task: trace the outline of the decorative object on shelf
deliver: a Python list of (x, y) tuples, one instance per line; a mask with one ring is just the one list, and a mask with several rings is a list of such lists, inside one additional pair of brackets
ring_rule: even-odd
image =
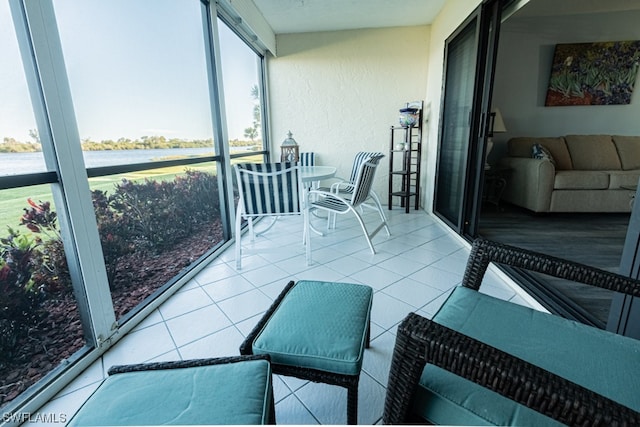
[(289, 131), (286, 139), (282, 142), (281, 147), (281, 162), (291, 162), (296, 163), (299, 159), (299, 147), (295, 139), (293, 139), (291, 131)]
[(491, 113), (491, 122), (490, 131), (487, 139), (487, 143), (485, 159), (485, 169), (490, 169), (490, 165), (488, 162), (488, 157), (493, 147), (494, 143), (492, 138), (494, 133), (502, 133), (507, 131), (502, 117), (499, 108), (494, 108)]
[(399, 110), (400, 113), (399, 120), (400, 125), (404, 127), (412, 127), (419, 123), (419, 119), (421, 107), (421, 101), (417, 101), (415, 102), (407, 103), (406, 107)]

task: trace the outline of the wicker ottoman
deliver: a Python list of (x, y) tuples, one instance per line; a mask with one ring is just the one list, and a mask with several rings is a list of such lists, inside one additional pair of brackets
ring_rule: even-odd
[(358, 386), (363, 359), (364, 349), (369, 347), (370, 329), (370, 316), (373, 294), (372, 287), (355, 284), (313, 281), (301, 281), (289, 283), (240, 347), (241, 354), (269, 355), (274, 373), (312, 381), (345, 387), (348, 395), (347, 408), (347, 424), (357, 424)]
[(226, 425), (275, 424), (275, 416), (270, 363), (267, 356), (234, 356), (236, 357), (117, 366), (109, 369), (109, 375), (69, 422), (68, 426), (84, 426), (177, 425)]

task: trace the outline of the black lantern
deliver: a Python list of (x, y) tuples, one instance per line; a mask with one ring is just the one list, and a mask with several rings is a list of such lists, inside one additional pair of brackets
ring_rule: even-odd
[(286, 162), (297, 163), (299, 159), (299, 147), (296, 141), (292, 137), (292, 133), (289, 131), (286, 139), (282, 142), (281, 147), (281, 162)]

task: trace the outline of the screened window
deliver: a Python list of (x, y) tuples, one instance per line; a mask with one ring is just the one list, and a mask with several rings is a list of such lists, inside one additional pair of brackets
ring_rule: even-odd
[[(40, 174), (47, 170), (20, 53), (8, 2), (0, 2), (0, 55), (7, 66), (0, 67), (0, 196), (0, 408), (5, 408), (30, 387), (56, 369), (67, 359), (86, 345), (77, 302), (71, 280), (62, 238), (61, 225), (56, 213), (54, 191), (60, 191), (54, 174)], [(42, 185), (30, 185), (32, 181), (50, 182)]]
[[(213, 130), (202, 16), (204, 10), (199, 1), (165, 0), (154, 2), (123, 0), (78, 2), (70, 0), (55, 0), (56, 12), (86, 166), (90, 169), (91, 190), (111, 292), (117, 317), (121, 318), (175, 279), (187, 267), (220, 243), (223, 239), (220, 215), (220, 199), (214, 154)], [(205, 156), (208, 161), (193, 162)], [(146, 165), (133, 168), (126, 164)]]
[[(263, 138), (264, 128), (263, 121), (261, 68), (262, 58), (257, 54), (222, 20), (218, 18), (218, 29), (220, 37), (220, 51), (223, 83), (225, 99), (225, 107), (230, 153), (236, 155), (251, 156), (265, 150)], [(262, 161), (262, 156), (254, 156), (254, 161)], [(246, 158), (241, 161), (252, 161)]]
[[(0, 68), (0, 307), (0, 406), (8, 412), (35, 410), (34, 393), (49, 399), (85, 367), (75, 360), (93, 361), (112, 343), (134, 327), (150, 309), (149, 302), (178, 289), (195, 269), (203, 268), (211, 255), (230, 237), (230, 197), (226, 190), (233, 173), (222, 175), (231, 161), (225, 148), (232, 146), (231, 155), (249, 161), (262, 161), (266, 152), (263, 117), (262, 58), (226, 26), (218, 36), (210, 19), (215, 4), (198, 0), (120, 0), (106, 1), (43, 0), (38, 2), (13, 0), (0, 3), (0, 55), (13, 66)], [(210, 46), (223, 45), (224, 80), (215, 61), (220, 56)], [(226, 117), (217, 95), (221, 87), (228, 95)], [(229, 142), (224, 139), (220, 119), (228, 122)]]

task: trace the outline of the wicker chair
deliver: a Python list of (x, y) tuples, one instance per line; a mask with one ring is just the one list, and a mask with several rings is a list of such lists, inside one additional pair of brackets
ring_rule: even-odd
[[(519, 404), (517, 411), (530, 411), (534, 420), (540, 418), (546, 424), (554, 422), (545, 417), (570, 425), (640, 425), (640, 399), (638, 391), (640, 342), (544, 313), (538, 312), (501, 300), (502, 309), (486, 322), (482, 318), (474, 324), (475, 330), (490, 330), (484, 334), (500, 335), (499, 329), (511, 330), (511, 337), (520, 349), (519, 357), (441, 324), (448, 319), (438, 313), (432, 321), (413, 313), (409, 314), (399, 326), (390, 372), (383, 418), (384, 424), (399, 424), (414, 420), (421, 404), (416, 402), (416, 393), (425, 379), (426, 365), (433, 365), (430, 372), (441, 372), (445, 378), (461, 382), (490, 394), (497, 393), (496, 398), (514, 405)], [(640, 295), (640, 281), (572, 262), (480, 239), (474, 242), (462, 284), (467, 294), (477, 294), (488, 266), (492, 262), (516, 267), (635, 296)], [(577, 375), (580, 385), (544, 368), (525, 361), (533, 351), (529, 343), (536, 339), (538, 344), (548, 338), (546, 334), (533, 338), (512, 333), (523, 326), (506, 317), (514, 312), (525, 312), (524, 318), (537, 317), (555, 322), (559, 329), (567, 326), (569, 336), (587, 331), (590, 339), (595, 336), (597, 350), (572, 347), (572, 343), (549, 340), (547, 348), (561, 356), (552, 361), (555, 366), (564, 365), (566, 369), (580, 371)], [(455, 414), (445, 412), (445, 418), (429, 422), (456, 424)], [(496, 411), (485, 398), (477, 401), (491, 417)], [(606, 380), (596, 380), (592, 378), (599, 369), (604, 376), (614, 377), (609, 385)], [(631, 365), (617, 366), (620, 348)], [(501, 424), (516, 423), (510, 413)], [(608, 398), (594, 390), (599, 388), (607, 389)], [(598, 343), (600, 338), (612, 345), (605, 348)], [(548, 331), (549, 336), (564, 332)], [(599, 367), (589, 371), (588, 364)], [(471, 316), (468, 309), (463, 316)], [(434, 412), (433, 407), (425, 411)]]

